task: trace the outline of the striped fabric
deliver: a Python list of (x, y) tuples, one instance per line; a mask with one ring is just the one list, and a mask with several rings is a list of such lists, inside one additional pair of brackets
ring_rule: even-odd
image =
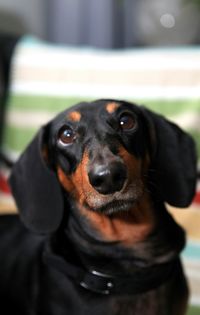
[[(58, 112), (80, 101), (101, 98), (113, 98), (123, 99), (146, 105), (149, 108), (164, 115), (179, 125), (191, 134), (196, 141), (199, 159), (200, 157), (200, 48), (180, 49), (138, 49), (118, 51), (111, 51), (71, 48), (73, 47), (52, 46), (32, 38), (23, 38), (16, 48), (12, 64), (12, 77), (4, 142), (4, 150), (9, 153), (12, 157), (16, 158), (29, 142), (38, 128), (49, 120)], [(192, 303), (200, 305), (200, 195), (197, 195), (194, 204), (188, 211), (169, 209), (180, 223), (187, 229), (189, 240), (188, 245), (183, 254), (184, 263), (192, 288)], [(12, 201), (4, 185), (4, 203)], [(1, 177), (0, 183), (4, 181)]]

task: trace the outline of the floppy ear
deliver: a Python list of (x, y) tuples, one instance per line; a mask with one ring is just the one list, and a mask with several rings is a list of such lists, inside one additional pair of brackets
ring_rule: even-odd
[(170, 122), (163, 117), (144, 108), (142, 110), (148, 124), (149, 132), (151, 139), (152, 164), (151, 169), (152, 167), (153, 180), (162, 199), (173, 206), (182, 208), (189, 206), (195, 194), (197, 178), (197, 158), (195, 146), (193, 139), (176, 125)]
[(62, 219), (63, 207), (63, 200), (60, 186), (55, 174), (48, 167), (42, 156), (42, 149), (45, 144), (44, 142), (48, 131), (48, 125), (40, 129), (40, 130), (24, 152), (14, 166), (9, 181), (13, 195), (16, 201), (22, 220), (26, 226), (36, 232), (43, 233), (48, 233), (56, 230), (58, 227)]

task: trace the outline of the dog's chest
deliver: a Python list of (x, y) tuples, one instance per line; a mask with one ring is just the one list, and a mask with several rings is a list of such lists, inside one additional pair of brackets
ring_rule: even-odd
[(172, 315), (169, 311), (167, 304), (166, 306), (166, 302), (163, 298), (163, 295), (159, 294), (155, 291), (151, 291), (151, 292), (143, 294), (143, 295), (124, 296), (120, 297), (115, 297), (111, 300), (110, 307), (110, 314), (115, 315), (125, 315), (123, 314), (130, 315), (164, 315)]
[[(40, 306), (41, 304), (42, 306), (44, 299), (48, 301), (47, 305), (45, 302), (45, 313), (48, 307), (48, 314), (53, 315), (58, 314), (57, 310), (59, 307), (59, 315), (66, 315), (66, 310), (69, 315), (121, 315), (179, 315), (171, 312), (169, 303), (166, 299), (166, 290), (168, 290), (165, 286), (161, 286), (158, 290), (153, 290), (147, 293), (136, 295), (111, 295), (107, 296), (102, 294), (96, 294), (79, 287), (68, 279), (64, 278), (56, 272), (52, 279), (52, 283), (44, 286), (40, 296), (41, 300)], [(47, 298), (48, 295), (51, 298)]]

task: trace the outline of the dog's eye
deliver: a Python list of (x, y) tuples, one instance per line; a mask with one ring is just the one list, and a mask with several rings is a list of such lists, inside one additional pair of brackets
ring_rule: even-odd
[(136, 120), (131, 114), (127, 113), (122, 115), (121, 116), (119, 122), (120, 128), (123, 130), (130, 130), (136, 127)]
[(70, 127), (65, 126), (61, 128), (58, 134), (58, 140), (61, 144), (66, 145), (72, 144), (75, 141), (76, 137), (75, 133), (74, 132)]

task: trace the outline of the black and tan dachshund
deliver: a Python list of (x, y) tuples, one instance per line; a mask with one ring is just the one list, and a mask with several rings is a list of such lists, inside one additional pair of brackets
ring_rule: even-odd
[(99, 100), (91, 103), (81, 103), (63, 112), (41, 129), (14, 166), (11, 174), (10, 185), (18, 207), (21, 220), (15, 215), (2, 216), (0, 220), (0, 300), (1, 314), (40, 315), (183, 315), (187, 311), (188, 289), (179, 256), (185, 244), (185, 233), (166, 210), (165, 203), (182, 208), (189, 206), (195, 193), (196, 179), (196, 159), (195, 146), (192, 138), (174, 124), (143, 107), (122, 101), (110, 100)]

